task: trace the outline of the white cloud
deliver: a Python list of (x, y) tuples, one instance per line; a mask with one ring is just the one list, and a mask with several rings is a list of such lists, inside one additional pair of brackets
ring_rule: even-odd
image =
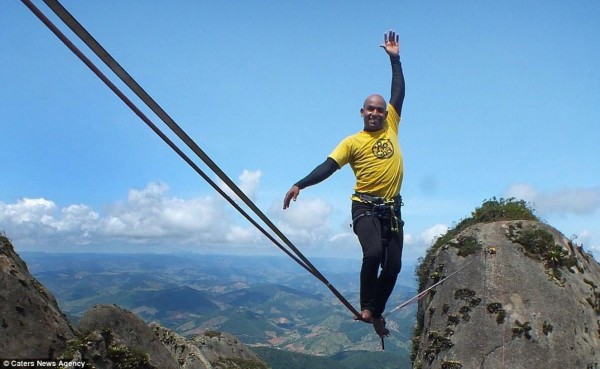
[[(238, 244), (264, 242), (265, 238), (249, 224), (243, 227), (232, 223), (230, 218), (231, 210), (228, 204), (219, 197), (208, 197), (185, 199), (169, 196), (169, 188), (165, 183), (149, 183), (144, 189), (130, 189), (126, 200), (107, 205), (102, 216), (86, 205), (71, 205), (61, 208), (52, 201), (42, 198), (35, 199), (25, 198), (11, 204), (0, 203), (0, 230), (4, 230), (15, 243), (38, 249), (72, 249), (83, 244), (107, 245), (114, 250), (125, 245), (165, 245), (167, 251), (191, 245), (199, 248), (220, 243)], [(242, 188), (250, 194), (254, 194), (258, 188), (260, 172), (244, 171), (240, 177)]]
[(254, 201), (256, 197), (256, 193), (260, 183), (260, 179), (263, 173), (259, 170), (255, 171), (250, 171), (245, 169), (242, 173), (239, 178), (240, 182), (239, 187), (250, 199)]
[(16, 224), (39, 221), (56, 210), (56, 205), (54, 202), (43, 199), (36, 199), (24, 198), (13, 204), (6, 204), (0, 203), (0, 221), (10, 222)]
[(422, 232), (419, 236), (419, 240), (427, 244), (431, 244), (438, 238), (447, 232), (449, 228), (445, 225), (441, 224), (437, 224)]
[(433, 243), (436, 239), (447, 232), (449, 228), (445, 225), (441, 224), (436, 224), (426, 229), (416, 236), (405, 232), (405, 244), (422, 244), (429, 245)]
[(0, 202), (0, 229), (8, 231), (11, 238), (27, 244), (33, 244), (41, 240), (48, 240), (55, 243), (62, 241), (78, 244), (87, 243), (96, 228), (96, 223), (99, 217), (97, 213), (87, 206), (83, 205), (72, 205), (60, 210), (54, 202), (41, 198), (36, 199), (24, 198), (13, 204), (5, 204)]
[(152, 183), (142, 190), (130, 190), (126, 203), (120, 203), (107, 207), (105, 217), (101, 222), (100, 233), (106, 236), (151, 242), (157, 238), (176, 240), (183, 242), (203, 241), (216, 242), (225, 241), (227, 232), (226, 213), (222, 203), (210, 197), (185, 200), (167, 196), (168, 186), (162, 183)]
[(332, 231), (329, 219), (332, 213), (332, 206), (324, 200), (319, 198), (299, 200), (287, 209), (283, 210), (280, 203), (272, 203), (270, 211), (278, 220), (277, 224), (284, 234), (288, 236), (292, 242), (302, 244), (308, 245), (326, 241), (331, 235)]
[[(250, 200), (254, 201), (256, 198), (256, 194), (259, 187), (260, 181), (262, 174), (261, 170), (252, 171), (244, 169), (241, 174), (238, 178), (239, 182), (237, 184), (240, 189)], [(226, 185), (223, 181), (220, 181), (219, 187), (229, 196), (233, 199), (238, 199), (233, 190)]]
[(231, 242), (235, 244), (243, 244), (254, 243), (259, 242), (262, 238), (262, 233), (261, 233), (253, 228), (248, 228), (237, 226), (232, 226), (229, 231), (226, 237), (227, 241)]
[[(73, 250), (83, 244), (99, 245), (94, 250), (119, 250), (144, 251), (150, 246), (164, 246), (163, 250), (192, 249), (200, 250), (204, 247), (212, 247), (214, 252), (215, 244), (226, 244), (237, 250), (254, 249), (259, 245), (264, 249), (270, 249), (270, 241), (250, 224), (244, 220), (219, 196), (212, 196), (184, 199), (169, 195), (169, 187), (164, 183), (157, 182), (140, 189), (131, 189), (124, 200), (105, 205), (101, 215), (86, 205), (69, 205), (62, 208), (50, 200), (42, 198), (34, 199), (25, 198), (12, 204), (0, 203), (0, 230), (4, 230), (15, 243), (33, 249)], [(315, 250), (342, 242), (342, 238), (349, 238), (346, 234), (334, 235), (329, 220), (333, 207), (321, 199), (303, 200), (302, 205), (285, 212), (277, 213), (282, 230), (295, 243), (309, 245)], [(253, 198), (259, 186), (261, 171), (244, 171), (240, 176), (240, 187)]]
[[(163, 251), (182, 249), (201, 250), (208, 247), (223, 252), (229, 252), (214, 245), (221, 244), (231, 248), (231, 252), (238, 250), (276, 250), (267, 238), (237, 214), (227, 203), (217, 195), (185, 199), (175, 197), (169, 194), (169, 188), (165, 183), (149, 183), (144, 189), (131, 189), (124, 200), (106, 205), (101, 213), (84, 204), (75, 204), (61, 207), (49, 199), (39, 198), (24, 198), (10, 204), (0, 202), (0, 231), (5, 231), (14, 242), (29, 249), (57, 249), (73, 250), (82, 245), (96, 245), (95, 251), (112, 251), (124, 247), (136, 251), (144, 251), (153, 246), (161, 246)], [(346, 221), (332, 221), (335, 215), (333, 206), (322, 198), (301, 198), (284, 212), (279, 202), (272, 202), (269, 213), (273, 221), (288, 238), (307, 255), (348, 255), (360, 258), (360, 244)], [(558, 212), (589, 213), (600, 207), (596, 189), (563, 191), (552, 194), (544, 194), (527, 185), (514, 185), (506, 191), (507, 197), (517, 197), (534, 202), (539, 212)], [(445, 233), (449, 227), (443, 224), (435, 224), (418, 233), (412, 233), (405, 228), (404, 259), (409, 262), (421, 256), (437, 237)], [(600, 251), (594, 227), (581, 225), (587, 230), (576, 230), (578, 243), (582, 243), (586, 249), (598, 255)], [(247, 194), (254, 196), (258, 189), (261, 175), (259, 171), (244, 171), (240, 176), (240, 185)], [(579, 201), (581, 195), (586, 201)]]
[(441, 224), (436, 224), (415, 235), (409, 233), (405, 233), (404, 238), (403, 260), (404, 260), (408, 263), (415, 263), (418, 258), (424, 256), (426, 251), (436, 239), (448, 231), (448, 226)]
[(505, 197), (513, 197), (524, 200), (533, 204), (535, 211), (541, 215), (561, 214), (562, 215), (568, 214), (585, 215), (592, 214), (600, 208), (600, 187), (587, 188), (565, 189), (554, 192), (540, 192), (530, 185), (524, 184), (514, 184), (505, 191)]

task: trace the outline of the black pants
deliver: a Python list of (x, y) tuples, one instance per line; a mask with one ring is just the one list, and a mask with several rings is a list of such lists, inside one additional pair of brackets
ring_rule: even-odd
[[(403, 223), (401, 219), (400, 204), (398, 204), (396, 211), (398, 218), (398, 231), (392, 231), (392, 224), (389, 217), (383, 217), (372, 214), (373, 205), (360, 202), (352, 201), (352, 216), (355, 220), (353, 226), (354, 232), (358, 237), (363, 253), (362, 266), (360, 276), (360, 298), (361, 310), (367, 309), (371, 311), (374, 318), (380, 318), (396, 283), (397, 277), (401, 269), (401, 263), (403, 244)], [(366, 212), (370, 215), (358, 216)]]

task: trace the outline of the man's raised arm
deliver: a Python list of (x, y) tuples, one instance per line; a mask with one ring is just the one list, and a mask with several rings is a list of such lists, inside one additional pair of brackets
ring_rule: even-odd
[(389, 32), (384, 34), (384, 42), (381, 46), (386, 52), (389, 55), (392, 69), (392, 78), (391, 89), (390, 104), (393, 105), (399, 116), (401, 116), (402, 107), (405, 95), (405, 82), (400, 59), (400, 50), (399, 37), (395, 32), (390, 30)]

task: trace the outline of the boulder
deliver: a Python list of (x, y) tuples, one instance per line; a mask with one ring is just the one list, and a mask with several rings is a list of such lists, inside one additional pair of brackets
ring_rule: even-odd
[(419, 303), (413, 350), (413, 369), (546, 369), (550, 368), (593, 369), (600, 367), (600, 264), (552, 227), (537, 221), (499, 221), (470, 226), (437, 250), (422, 266), (429, 274), (425, 289), (462, 267), (462, 270), (433, 289)]

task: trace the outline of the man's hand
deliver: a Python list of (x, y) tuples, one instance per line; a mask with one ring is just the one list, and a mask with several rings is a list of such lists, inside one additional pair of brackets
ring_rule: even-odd
[(399, 56), (400, 49), (399, 40), (399, 35), (397, 35), (395, 31), (391, 30), (388, 33), (384, 33), (384, 43), (379, 46), (384, 48), (387, 54), (391, 56)]
[(296, 201), (297, 197), (299, 194), (300, 190), (298, 186), (294, 185), (293, 185), (287, 193), (286, 193), (283, 204), (283, 209), (285, 209), (289, 208), (289, 207), (291, 200)]

